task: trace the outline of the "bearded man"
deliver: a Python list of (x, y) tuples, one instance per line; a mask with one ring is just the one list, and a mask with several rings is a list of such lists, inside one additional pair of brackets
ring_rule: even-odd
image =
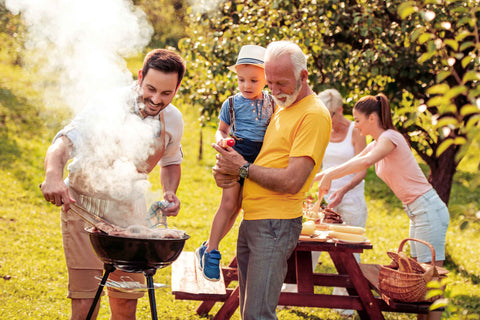
[[(69, 210), (71, 203), (87, 204), (91, 212), (108, 218), (117, 225), (142, 224), (135, 212), (145, 213), (146, 209), (143, 194), (147, 174), (151, 172), (158, 163), (161, 167), (160, 177), (165, 200), (174, 204), (164, 210), (165, 215), (176, 216), (180, 208), (180, 202), (176, 195), (180, 179), (183, 156), (180, 143), (183, 132), (183, 122), (181, 112), (171, 104), (185, 74), (185, 63), (177, 53), (163, 49), (156, 49), (146, 55), (142, 68), (138, 73), (138, 80), (130, 86), (106, 93), (95, 99), (76, 116), (74, 120), (56, 135), (46, 154), (45, 163), (45, 181), (40, 185), (45, 200), (57, 206), (62, 206), (61, 214), (63, 242), (69, 278), (67, 297), (71, 299), (72, 319), (85, 319), (92, 304), (98, 287), (98, 277), (102, 277), (103, 265), (93, 251), (83, 221)], [(112, 319), (136, 319), (137, 300), (143, 293), (126, 293), (109, 288), (108, 293)], [(144, 274), (127, 273), (117, 270), (108, 277), (114, 281), (122, 281), (121, 276), (127, 276), (133, 280), (144, 283)], [(63, 181), (63, 172), (67, 162), (73, 158), (68, 167), (69, 176)], [(92, 318), (98, 315), (98, 304)]]
[(244, 211), (243, 219), (240, 225), (237, 244), (237, 255), (240, 296), (240, 312), (243, 319), (277, 319), (276, 309), (287, 270), (287, 261), (295, 248), (302, 228), (303, 200), (321, 163), (330, 137), (331, 121), (329, 113), (307, 83), (308, 75), (305, 56), (298, 45), (288, 41), (277, 41), (268, 45), (265, 54), (265, 73), (267, 82), (277, 106), (266, 132), (262, 148), (254, 163), (249, 163), (231, 148), (224, 149), (214, 144), (213, 146), (218, 152), (216, 165), (213, 170), (217, 185), (224, 188), (230, 187), (240, 177), (245, 178), (242, 207)]

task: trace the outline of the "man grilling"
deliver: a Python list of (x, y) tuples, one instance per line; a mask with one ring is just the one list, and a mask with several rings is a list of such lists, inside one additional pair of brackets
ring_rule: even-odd
[[(73, 121), (57, 134), (45, 157), (45, 180), (40, 186), (46, 201), (62, 207), (61, 214), (63, 242), (69, 278), (68, 295), (72, 302), (72, 314), (70, 319), (85, 319), (94, 299), (98, 284), (103, 272), (103, 264), (95, 255), (83, 222), (77, 215), (68, 211), (72, 202), (88, 208), (90, 212), (104, 217), (119, 225), (143, 224), (138, 219), (137, 211), (145, 212), (145, 201), (143, 196), (145, 189), (146, 175), (151, 172), (158, 163), (161, 167), (160, 177), (165, 200), (174, 204), (163, 211), (167, 216), (176, 216), (180, 208), (180, 202), (176, 195), (180, 179), (183, 156), (180, 143), (183, 132), (182, 114), (171, 103), (182, 81), (185, 71), (185, 64), (182, 58), (174, 52), (157, 48), (146, 55), (142, 68), (138, 73), (138, 81), (129, 87), (120, 89), (96, 100), (84, 109)], [(112, 319), (135, 319), (137, 300), (143, 293), (126, 293), (109, 288), (108, 292)], [(144, 284), (144, 274), (128, 273), (118, 270), (109, 275), (111, 280), (120, 281), (127, 278)], [(73, 158), (68, 167), (69, 176), (63, 181), (63, 171), (68, 161)], [(98, 315), (98, 303), (93, 318)]]

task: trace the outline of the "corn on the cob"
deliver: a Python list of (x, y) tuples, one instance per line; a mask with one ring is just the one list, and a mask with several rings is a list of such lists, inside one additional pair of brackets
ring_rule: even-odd
[(329, 237), (331, 238), (340, 240), (358, 242), (362, 242), (367, 240), (363, 235), (348, 233), (339, 232), (335, 231), (330, 231), (329, 233)]
[(330, 230), (345, 233), (357, 234), (361, 235), (365, 234), (365, 229), (361, 227), (355, 226), (344, 225), (336, 224), (332, 224), (328, 226)]

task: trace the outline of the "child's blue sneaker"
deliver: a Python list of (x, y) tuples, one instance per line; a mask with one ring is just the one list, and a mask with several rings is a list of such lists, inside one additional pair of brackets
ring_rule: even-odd
[(209, 252), (204, 252), (202, 264), (203, 266), (203, 274), (205, 279), (212, 281), (216, 281), (220, 280), (220, 265), (221, 255), (219, 251), (214, 249)]
[(195, 254), (196, 259), (198, 264), (199, 269), (203, 271), (203, 257), (205, 252), (207, 248), (206, 243), (206, 241), (202, 243), (202, 245), (198, 248), (196, 249)]

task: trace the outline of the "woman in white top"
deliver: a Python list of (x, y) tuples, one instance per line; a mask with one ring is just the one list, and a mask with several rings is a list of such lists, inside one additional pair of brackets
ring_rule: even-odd
[[(354, 122), (346, 118), (343, 114), (343, 101), (339, 92), (334, 89), (328, 89), (319, 93), (318, 96), (330, 112), (332, 123), (332, 129), (329, 143), (325, 152), (322, 164), (322, 170), (337, 166), (349, 160), (362, 151), (366, 146), (366, 140), (354, 126)], [(339, 178), (332, 181), (330, 190), (324, 197), (328, 207), (341, 214), (343, 220), (347, 225), (365, 227), (368, 212), (364, 194), (364, 181), (367, 171), (362, 169), (362, 171)], [(335, 287), (333, 291), (334, 295), (348, 295), (345, 288)], [(348, 316), (353, 314), (353, 310), (346, 310), (341, 309), (337, 310), (344, 316)], [(316, 264), (321, 253), (319, 252), (312, 255), (312, 262)], [(355, 257), (360, 263), (360, 254), (356, 252)]]
[[(330, 112), (332, 120), (332, 130), (329, 144), (328, 144), (322, 164), (322, 170), (337, 166), (349, 160), (362, 151), (366, 146), (365, 137), (362, 137), (358, 129), (354, 128), (354, 122), (347, 119), (343, 114), (343, 102), (340, 93), (334, 89), (328, 89), (318, 94), (319, 99), (323, 102)], [(341, 215), (346, 224), (356, 226), (365, 227), (368, 212), (364, 194), (364, 181), (367, 171), (362, 169), (361, 171), (333, 180), (329, 191), (324, 197), (329, 207)]]

